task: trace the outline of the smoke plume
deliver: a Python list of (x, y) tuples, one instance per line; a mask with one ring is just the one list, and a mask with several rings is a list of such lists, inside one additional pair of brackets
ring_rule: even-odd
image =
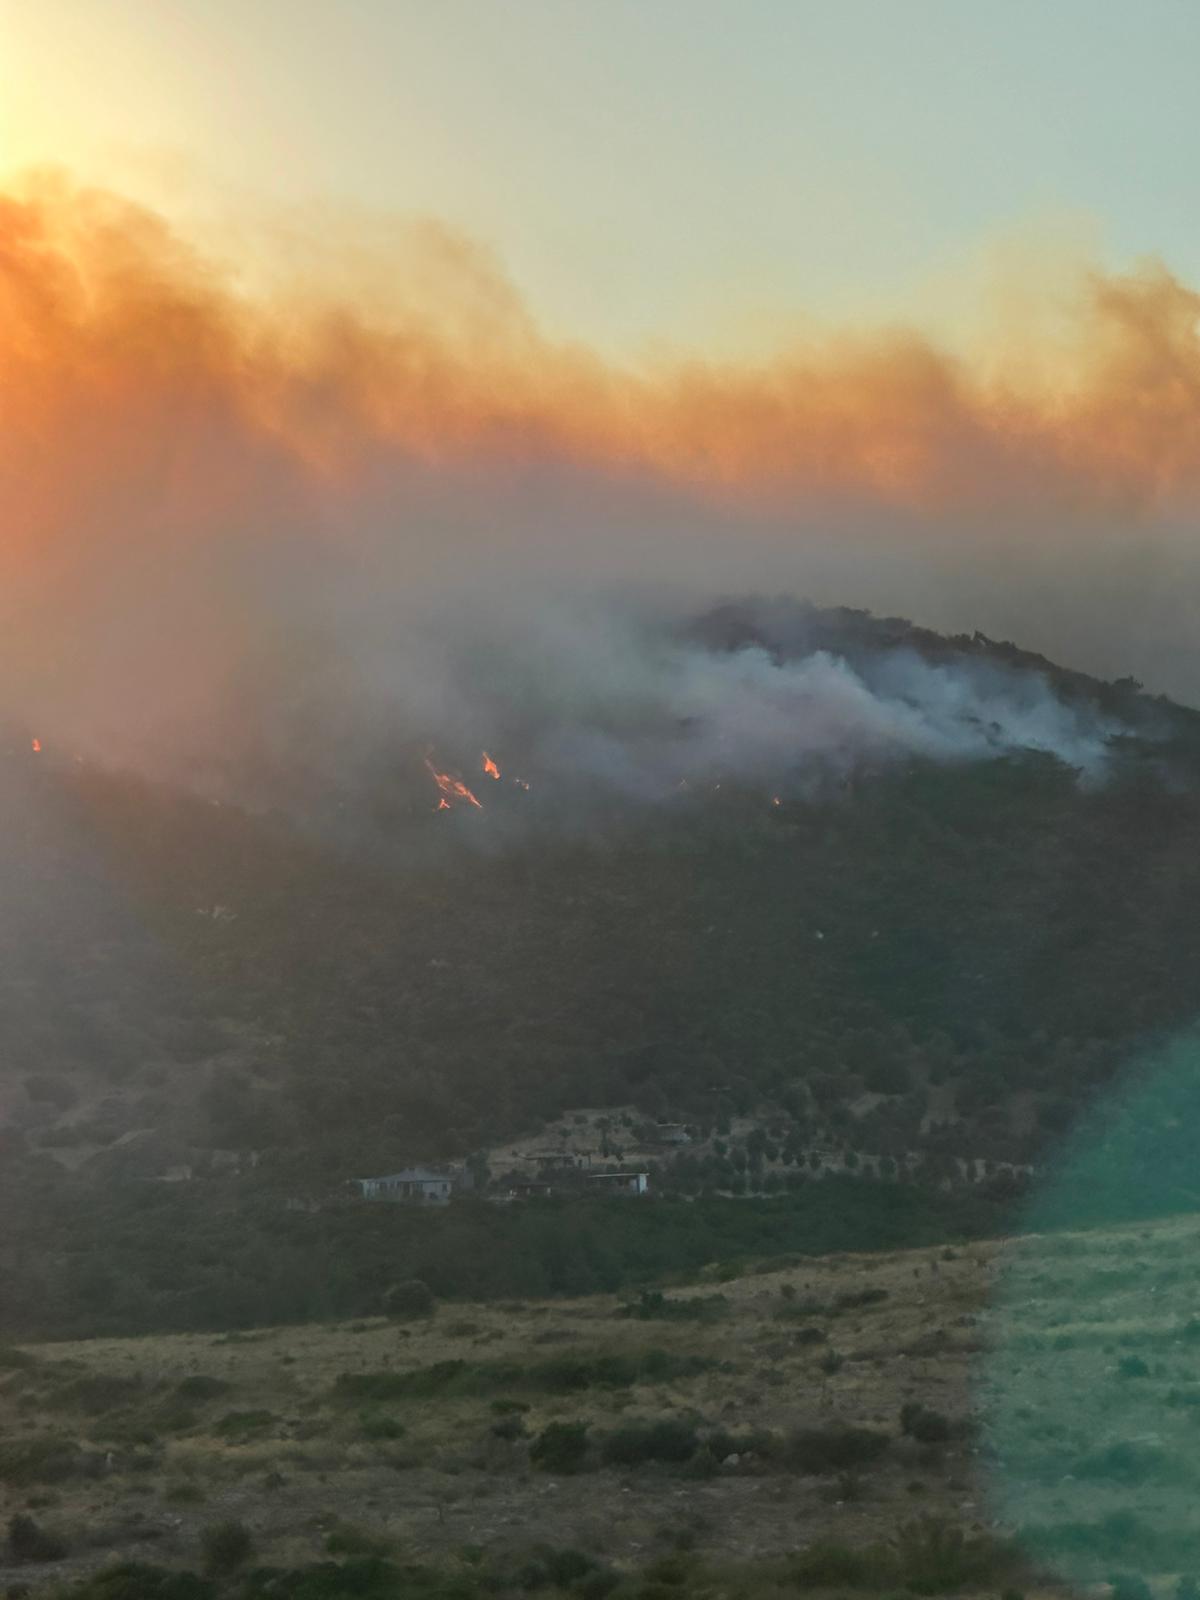
[[(767, 787), (901, 753), (956, 760), (1031, 745), (1097, 774), (1113, 727), (1060, 700), (1036, 674), (931, 662), (899, 649), (852, 661), (827, 650), (711, 649), (684, 625), (721, 594), (768, 590), (905, 612), (934, 627), (984, 628), (1109, 676), (1129, 671), (1185, 696), (1196, 691), (1194, 518), (1200, 484), (1200, 299), (1162, 268), (1088, 281), (1054, 355), (1018, 381), (972, 365), (913, 332), (848, 333), (742, 366), (679, 358), (634, 369), (549, 340), (487, 252), (434, 223), (398, 229), (394, 255), (359, 296), (298, 283), (257, 298), (151, 213), (48, 176), (0, 199), (0, 448), (3, 711), (55, 749), (264, 796), (347, 784), (393, 760), (453, 762), (459, 782), (597, 784), (608, 794), (653, 799), (738, 774)], [(502, 745), (524, 770), (480, 776), (480, 752)]]

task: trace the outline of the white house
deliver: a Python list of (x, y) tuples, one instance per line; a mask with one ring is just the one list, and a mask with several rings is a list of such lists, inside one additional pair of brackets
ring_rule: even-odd
[(455, 1184), (454, 1176), (448, 1172), (439, 1172), (428, 1169), (414, 1168), (379, 1177), (353, 1179), (363, 1199), (423, 1205), (443, 1205), (449, 1203)]

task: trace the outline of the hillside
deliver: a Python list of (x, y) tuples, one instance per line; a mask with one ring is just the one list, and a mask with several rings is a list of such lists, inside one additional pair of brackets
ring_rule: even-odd
[(0, 1569), (5, 1586), (80, 1584), (85, 1597), (161, 1594), (172, 1570), (207, 1568), (189, 1594), (481, 1596), (531, 1592), (589, 1597), (718, 1592), (745, 1599), (798, 1593), (1065, 1593), (1100, 1580), (1172, 1594), (1198, 1571), (1191, 1460), (1200, 1345), (1190, 1295), (1198, 1227), (1194, 1217), (1134, 1228), (1032, 1235), (968, 1248), (763, 1260), (740, 1273), (711, 1269), (694, 1288), (629, 1296), (444, 1306), (424, 1315), (220, 1336), (99, 1340), (5, 1349), (0, 1384), (0, 1513), (13, 1530)]
[[(3, 1582), (79, 1576), (116, 1559), (198, 1567), (205, 1526), (235, 1517), (253, 1530), (255, 1562), (280, 1568), (372, 1552), (436, 1570), (521, 1573), (551, 1551), (576, 1551), (591, 1565), (622, 1572), (714, 1561), (769, 1585), (795, 1551), (827, 1540), (857, 1550), (923, 1515), (992, 1535), (975, 1473), (966, 1384), (993, 1253), (983, 1248), (959, 1255), (936, 1252), (815, 1260), (664, 1296), (456, 1306), (410, 1322), (368, 1321), (225, 1337), (147, 1339), (33, 1347), (9, 1355), (0, 1390), (0, 1461), (5, 1517), (22, 1509), (65, 1546), (61, 1559), (0, 1570)], [(928, 1408), (925, 1427), (900, 1424), (903, 1406)]]
[[(982, 1194), (977, 1217), (944, 1192), (961, 1178), (1030, 1167), (1143, 1045), (1190, 1022), (1200, 1006), (1200, 796), (1195, 715), (1122, 684), (1107, 686), (982, 639), (942, 640), (896, 621), (794, 608), (719, 611), (696, 623), (711, 650), (801, 651), (840, 649), (847, 660), (897, 646), (923, 659), (1038, 674), (1083, 715), (1114, 719), (1103, 776), (1086, 781), (1048, 750), (1006, 749), (984, 759), (876, 758), (776, 794), (735, 778), (676, 805), (629, 808), (605, 823), (488, 834), (471, 814), (438, 815), (421, 760), (399, 761), (391, 787), (358, 795), (355, 826), (323, 832), (312, 809), (253, 811), (84, 763), (11, 733), (0, 757), (3, 978), (3, 1317), (19, 1332), (190, 1326), (362, 1310), (381, 1230), (411, 1227), (333, 1208), (324, 1221), (281, 1220), (285, 1202), (326, 1206), (349, 1175), (502, 1149), (579, 1110), (687, 1124), (692, 1148), (655, 1164), (659, 1195), (767, 1195), (809, 1217), (813, 1149), (833, 1152), (832, 1169), (907, 1183), (915, 1243), (957, 1224), (998, 1227)], [(537, 1236), (527, 1282), (536, 1293), (569, 1286), (555, 1260), (572, 1220), (502, 1225)], [(702, 1212), (696, 1253), (754, 1248), (755, 1226)], [(601, 1264), (576, 1289), (637, 1281), (636, 1252), (598, 1247)], [(350, 1256), (341, 1302), (302, 1263), (334, 1248)], [(822, 1231), (836, 1207), (828, 1195), (801, 1229), (806, 1248), (849, 1242)], [(641, 1222), (656, 1271), (675, 1222)], [(885, 1207), (866, 1195), (852, 1207), (868, 1245)], [(480, 1258), (500, 1222), (456, 1221)], [(273, 1308), (261, 1296), (283, 1260), (290, 1275)], [(171, 1243), (181, 1229), (205, 1248), (181, 1254)], [(150, 1183), (186, 1169), (190, 1183)], [(597, 1223), (599, 1241), (626, 1225)]]

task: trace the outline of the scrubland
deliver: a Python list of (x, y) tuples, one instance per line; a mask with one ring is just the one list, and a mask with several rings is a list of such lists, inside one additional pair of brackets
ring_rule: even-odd
[(1200, 1560), (1200, 1533), (1191, 1531), (1200, 1389), (1200, 1323), (1191, 1320), (1197, 1223), (1178, 1219), (1149, 1227), (879, 1255), (789, 1258), (638, 1296), (444, 1307), (410, 1319), (8, 1348), (0, 1381), (0, 1479), (9, 1534), (1, 1578), (9, 1589), (73, 1587), (108, 1597), (238, 1594), (332, 1595), (635, 1594), (650, 1600), (691, 1593), (1037, 1593), (1067, 1579), (1155, 1585), (1184, 1595)]

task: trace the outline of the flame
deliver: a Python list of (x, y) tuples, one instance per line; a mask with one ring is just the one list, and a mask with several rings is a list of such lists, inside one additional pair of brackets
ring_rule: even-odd
[(530, 788), (529, 782), (519, 777), (515, 777), (512, 781), (524, 790), (528, 792)]
[(501, 777), (501, 772), (499, 767), (486, 750), (482, 752), (482, 770), (493, 779), (498, 781)]
[(31, 741), (31, 748), (34, 753), (41, 753), (42, 749), (41, 740), (34, 736)]
[(459, 800), (465, 801), (478, 809), (482, 809), (481, 803), (466, 785), (449, 774), (438, 771), (427, 756), (423, 762), (435, 782), (441, 794), (438, 810), (451, 809), (454, 801)]
[(772, 806), (778, 807), (782, 805), (781, 797), (777, 796), (772, 796)]

